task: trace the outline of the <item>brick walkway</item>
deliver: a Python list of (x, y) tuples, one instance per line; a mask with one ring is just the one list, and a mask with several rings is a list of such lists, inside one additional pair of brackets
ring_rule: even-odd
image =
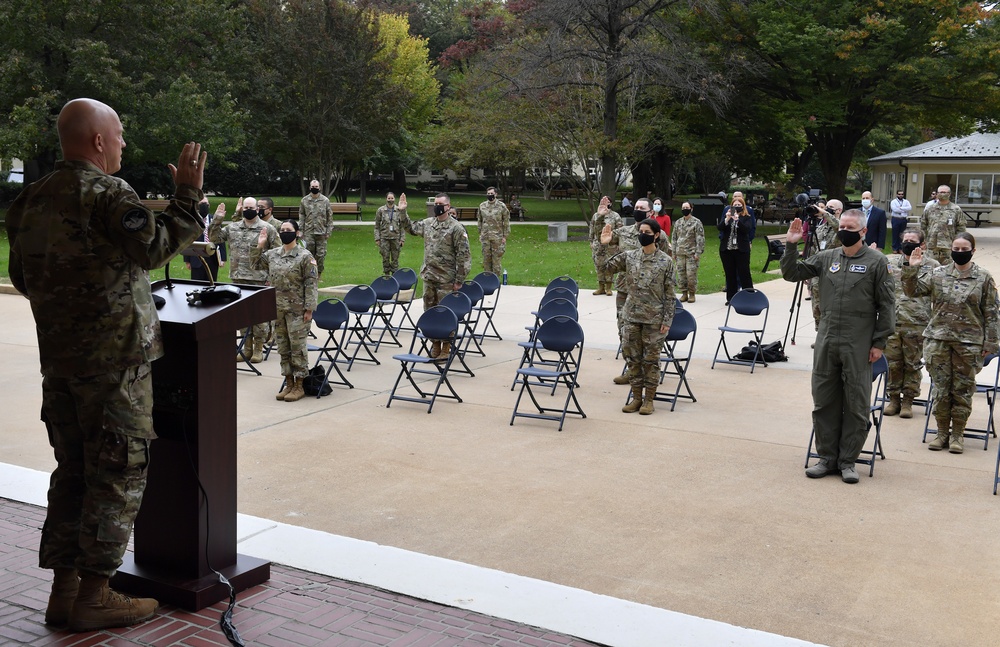
[[(239, 594), (233, 619), (246, 644), (272, 647), (327, 646), (376, 646), (441, 647), (453, 645), (491, 645), (501, 647), (528, 647), (587, 646), (593, 643), (456, 608), (448, 607), (329, 577), (272, 565), (270, 581)], [(78, 634), (52, 630), (42, 623), (52, 573), (36, 567), (38, 543), (45, 509), (0, 498), (0, 645), (96, 646), (123, 647), (130, 645), (204, 647), (228, 644), (217, 624), (226, 604), (220, 603), (193, 614), (167, 606), (161, 607), (155, 619), (136, 627)]]

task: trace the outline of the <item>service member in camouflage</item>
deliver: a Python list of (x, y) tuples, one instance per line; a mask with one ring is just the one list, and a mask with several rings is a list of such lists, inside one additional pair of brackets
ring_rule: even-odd
[(405, 232), (401, 224), (401, 220), (406, 217), (405, 211), (396, 207), (394, 193), (390, 192), (386, 196), (386, 204), (378, 208), (375, 215), (374, 238), (382, 259), (383, 271), (385, 275), (392, 275), (399, 267), (399, 256), (405, 241)]
[[(252, 250), (256, 248), (261, 231), (266, 231), (269, 248), (275, 248), (281, 245), (275, 228), (260, 219), (256, 198), (248, 197), (239, 200), (236, 211), (243, 216), (239, 221), (223, 225), (226, 210), (225, 203), (220, 203), (209, 227), (208, 236), (210, 241), (217, 244), (227, 244), (229, 248), (230, 280), (239, 284), (263, 286), (267, 284), (267, 271), (263, 269), (253, 269), (250, 260)], [(263, 322), (253, 325), (244, 345), (244, 349), (251, 349), (250, 361), (255, 364), (264, 361), (263, 347), (273, 329), (272, 322)], [(236, 362), (244, 361), (246, 357), (241, 353), (237, 353)]]
[(607, 196), (603, 196), (600, 201), (597, 211), (593, 216), (589, 224), (589, 238), (599, 286), (593, 295), (613, 295), (615, 275), (604, 270), (608, 258), (620, 252), (617, 244), (603, 245), (601, 241), (601, 233), (605, 226), (611, 224), (612, 230), (622, 227), (624, 222), (621, 216), (616, 212), (610, 209), (611, 199)]
[(503, 271), (502, 262), (505, 251), (506, 241), (510, 234), (510, 212), (507, 206), (502, 201), (498, 199), (495, 187), (487, 187), (487, 200), (479, 205), (476, 216), (483, 257), (483, 266), (484, 270), (501, 276)]
[[(434, 206), (435, 216), (413, 223), (407, 215), (402, 220), (402, 224), (407, 233), (425, 238), (424, 259), (420, 274), (424, 281), (423, 305), (425, 311), (439, 304), (442, 298), (449, 293), (460, 289), (471, 269), (471, 255), (467, 233), (462, 225), (453, 217), (449, 196), (441, 192), (435, 197)], [(433, 340), (431, 356), (435, 358), (447, 358), (451, 350), (450, 340)], [(399, 209), (405, 213), (407, 206), (405, 194), (400, 194)]]
[(920, 227), (925, 237), (927, 249), (938, 262), (943, 265), (951, 263), (952, 241), (957, 237), (958, 233), (966, 231), (966, 222), (964, 213), (958, 205), (950, 201), (951, 191), (950, 186), (942, 185), (937, 189), (935, 202), (925, 208), (920, 220)]
[(677, 269), (678, 279), (677, 284), (682, 292), (681, 301), (695, 303), (698, 278), (698, 270), (701, 257), (704, 252), (706, 243), (703, 223), (697, 218), (692, 215), (693, 211), (692, 206), (689, 202), (684, 202), (681, 206), (682, 217), (674, 221), (671, 235), (672, 239), (673, 256)]
[[(884, 414), (889, 416), (898, 415), (902, 418), (912, 418), (912, 401), (919, 396), (922, 376), (923, 333), (930, 319), (930, 299), (926, 297), (909, 297), (905, 295), (902, 282), (902, 269), (909, 265), (910, 254), (918, 247), (922, 249), (923, 236), (919, 229), (913, 227), (905, 230), (901, 235), (902, 253), (888, 257), (890, 271), (894, 278), (896, 293), (896, 325), (894, 333), (889, 337), (885, 353), (889, 368), (886, 390), (890, 401), (885, 407)], [(919, 274), (929, 274), (940, 265), (935, 259), (925, 257), (919, 267)]]
[[(639, 242), (639, 226), (641, 222), (651, 215), (649, 199), (641, 198), (633, 206), (633, 213), (637, 223), (620, 227), (613, 230), (610, 244), (622, 251), (640, 250), (642, 246)], [(617, 274), (615, 278), (616, 298), (616, 319), (620, 343), (623, 342), (623, 328), (625, 321), (623, 314), (626, 301), (630, 292), (630, 274), (622, 272)], [(625, 360), (626, 365), (622, 373), (614, 378), (613, 383), (621, 385), (630, 383), (628, 372), (629, 359), (626, 355)], [(669, 242), (666, 236), (662, 234), (662, 227), (657, 239), (656, 247), (669, 255), (671, 251)]]
[(273, 212), (274, 204), (273, 199), (266, 197), (262, 197), (257, 200), (259, 218), (264, 222), (271, 225), (277, 230), (280, 226), (281, 221), (273, 217)]
[(14, 287), (28, 297), (36, 324), (42, 377), (42, 415), (57, 464), (50, 478), (47, 510), (39, 551), (39, 566), (54, 571), (54, 579), (44, 622), (80, 632), (134, 624), (154, 616), (157, 600), (128, 598), (110, 589), (107, 582), (121, 565), (146, 484), (150, 440), (155, 438), (152, 417), (153, 398), (150, 363), (163, 355), (163, 345), (147, 272), (164, 264), (203, 233), (203, 222), (198, 211), (206, 155), (196, 143), (185, 144), (176, 165), (168, 165), (175, 182), (174, 198), (161, 214), (150, 213), (127, 183), (111, 175), (119, 170), (125, 144), (120, 117), (107, 105), (90, 99), (76, 99), (65, 104), (56, 122), (63, 158), (52, 173), (26, 187), (7, 212), (6, 227), (10, 246), (9, 275)]
[(276, 291), (277, 316), (275, 333), (281, 364), (281, 371), (285, 379), (284, 388), (276, 395), (276, 399), (292, 403), (304, 397), (304, 380), (309, 370), (307, 339), (311, 325), (312, 315), (318, 303), (318, 275), (316, 262), (309, 251), (297, 244), (298, 223), (293, 220), (286, 220), (281, 224), (279, 234), (282, 246), (264, 251), (268, 243), (267, 231), (262, 230), (259, 235), (258, 243), (251, 253), (251, 265), (256, 269), (262, 269), (268, 271), (268, 282)]
[[(831, 199), (827, 204), (817, 203), (819, 210), (816, 230), (809, 239), (806, 251), (806, 257), (810, 257), (818, 252), (839, 247), (841, 243), (837, 237), (837, 232), (839, 228), (839, 217), (843, 209), (843, 203), (836, 199)], [(821, 301), (819, 291), (819, 278), (815, 277), (809, 281), (809, 293), (812, 300), (812, 310), (815, 330), (819, 331), (820, 313), (820, 305)]]
[(998, 351), (998, 300), (996, 286), (989, 272), (971, 261), (975, 248), (975, 238), (968, 232), (960, 232), (952, 242), (950, 255), (952, 262), (929, 273), (919, 272), (924, 253), (919, 248), (910, 255), (910, 266), (903, 269), (903, 285), (906, 295), (912, 297), (929, 296), (931, 300), (931, 319), (924, 332), (924, 354), (934, 387), (934, 415), (937, 425), (937, 435), (928, 448), (937, 451), (948, 448), (951, 453), (963, 453), (964, 435), (976, 388), (976, 376), (986, 356)]
[[(612, 272), (621, 272), (628, 275), (627, 288), (628, 293), (622, 315), (622, 349), (627, 361), (627, 371), (632, 390), (632, 400), (621, 410), (626, 413), (638, 412), (643, 415), (653, 414), (655, 397), (659, 379), (660, 355), (665, 337), (672, 322), (675, 308), (674, 261), (663, 251), (656, 247), (661, 230), (655, 219), (648, 218), (638, 223), (638, 242), (641, 248), (619, 253), (606, 261), (604, 270)], [(613, 231), (610, 223), (604, 226), (599, 240), (606, 245), (612, 243)], [(640, 217), (639, 204), (645, 202), (648, 213), (648, 201), (638, 200), (635, 209), (636, 217)]]
[(895, 310), (895, 291), (886, 256), (864, 245), (866, 220), (861, 210), (849, 210), (840, 217), (838, 236), (843, 247), (821, 251), (807, 259), (798, 259), (798, 244), (803, 238), (802, 220), (795, 218), (787, 231), (785, 252), (781, 260), (782, 277), (788, 281), (801, 281), (815, 276), (820, 279), (821, 317), (814, 354), (814, 366), (812, 375), (813, 423), (819, 462), (805, 470), (808, 477), (816, 479), (838, 471), (845, 483), (858, 483), (855, 462), (867, 437), (871, 394), (871, 364), (880, 358), (894, 328)]
[(332, 231), (333, 221), (333, 214), (330, 200), (320, 192), (320, 181), (313, 179), (310, 184), (309, 194), (302, 198), (299, 208), (299, 222), (304, 243), (317, 262), (318, 271), (320, 276), (323, 272), (329, 237)]

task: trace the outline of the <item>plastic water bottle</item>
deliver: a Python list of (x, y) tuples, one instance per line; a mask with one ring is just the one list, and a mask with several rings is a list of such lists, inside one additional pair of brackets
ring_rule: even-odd
[(502, 284), (507, 286), (508, 282), (508, 274), (506, 270), (507, 269), (504, 269), (502, 275)]

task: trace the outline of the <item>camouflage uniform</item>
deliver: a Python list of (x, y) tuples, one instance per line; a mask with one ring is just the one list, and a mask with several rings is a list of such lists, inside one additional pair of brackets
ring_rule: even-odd
[(177, 186), (175, 198), (161, 215), (152, 214), (123, 180), (106, 174), (88, 162), (57, 162), (55, 171), (24, 189), (7, 213), (6, 224), (10, 245), (10, 277), (14, 286), (29, 298), (36, 323), (42, 378), (42, 415), (57, 464), (51, 476), (46, 517), (39, 552), (41, 568), (73, 568), (109, 578), (121, 564), (146, 483), (150, 439), (155, 438), (152, 421), (152, 386), (150, 362), (163, 355), (163, 344), (146, 271), (165, 265), (175, 254), (201, 236), (204, 227), (196, 206), (203, 192), (190, 185)]
[(510, 213), (508, 208), (499, 198), (492, 201), (482, 201), (477, 211), (477, 220), (483, 256), (483, 269), (500, 276), (503, 270), (502, 261), (505, 251), (505, 240), (510, 236)]
[[(280, 239), (274, 227), (262, 221), (259, 217), (252, 222), (248, 222), (244, 219), (223, 226), (223, 216), (216, 215), (209, 226), (208, 235), (210, 241), (217, 244), (227, 244), (229, 248), (230, 280), (235, 283), (261, 286), (266, 285), (268, 277), (267, 270), (252, 268), (251, 255), (257, 246), (261, 229), (267, 229), (267, 246), (271, 249), (281, 246)], [(262, 322), (253, 325), (245, 344), (245, 349), (253, 348), (254, 344), (262, 345), (270, 336), (272, 322)]]
[(258, 246), (252, 249), (250, 259), (253, 268), (267, 270), (270, 285), (275, 288), (277, 309), (276, 340), (281, 362), (282, 375), (303, 378), (307, 376), (309, 368), (307, 338), (312, 322), (303, 320), (304, 313), (315, 311), (318, 301), (318, 275), (316, 262), (309, 251), (297, 244), (288, 252), (283, 247), (262, 252)]
[[(889, 367), (887, 391), (890, 395), (899, 394), (910, 400), (918, 397), (921, 389), (923, 345), (923, 332), (930, 319), (930, 300), (925, 297), (907, 297), (903, 291), (902, 276), (904, 256), (900, 254), (888, 257), (890, 272), (895, 280), (896, 300), (896, 324), (894, 333), (890, 336), (885, 350), (885, 354)], [(919, 268), (919, 274), (929, 273), (939, 266), (938, 262), (930, 258), (925, 258)]]
[(946, 204), (936, 203), (924, 209), (920, 222), (920, 228), (924, 232), (927, 249), (940, 264), (946, 265), (952, 262), (950, 255), (952, 243), (956, 237), (957, 233), (966, 231), (966, 222), (964, 213), (959, 206), (952, 202)]
[(596, 212), (591, 219), (589, 235), (591, 249), (599, 283), (606, 283), (610, 287), (615, 278), (614, 273), (604, 269), (606, 263), (609, 258), (619, 253), (620, 249), (613, 241), (610, 245), (602, 245), (600, 241), (601, 232), (606, 224), (610, 224), (613, 230), (622, 227), (624, 223), (620, 215), (616, 212), (609, 209), (605, 217)]
[(696, 294), (700, 259), (705, 249), (705, 238), (703, 222), (689, 214), (679, 219), (674, 222), (671, 236), (675, 263), (678, 274), (677, 284), (682, 292), (692, 295)]
[(993, 353), (998, 351), (998, 310), (996, 286), (989, 272), (974, 263), (966, 273), (960, 271), (951, 263), (928, 272), (919, 272), (912, 266), (903, 268), (902, 278), (905, 295), (912, 297), (930, 296), (931, 302), (931, 318), (924, 332), (924, 354), (929, 372), (934, 382), (934, 414), (939, 430), (964, 429), (971, 411), (972, 399), (976, 389), (976, 375), (982, 366), (983, 353)]
[(375, 217), (374, 234), (375, 242), (378, 246), (381, 255), (384, 275), (390, 275), (399, 269), (399, 257), (401, 248), (405, 241), (405, 232), (401, 224), (402, 219), (407, 217), (405, 209), (400, 209), (395, 206), (382, 205), (376, 212)]
[[(840, 223), (832, 216), (823, 214), (814, 234), (810, 239), (806, 254), (807, 258), (820, 251), (840, 247), (841, 243), (837, 235)], [(820, 319), (820, 290), (818, 277), (809, 280), (809, 291), (812, 301), (812, 312), (814, 319), (814, 327), (818, 332)]]
[(628, 276), (627, 287), (628, 294), (622, 313), (622, 333), (623, 353), (627, 359), (629, 381), (634, 389), (652, 389), (654, 393), (659, 383), (659, 367), (660, 355), (666, 333), (660, 333), (661, 325), (669, 329), (672, 322), (675, 308), (674, 275), (674, 262), (666, 253), (658, 249), (647, 255), (641, 248), (620, 253), (610, 258), (602, 269), (610, 273), (621, 272)]
[(454, 290), (454, 285), (464, 282), (471, 268), (471, 256), (467, 233), (462, 225), (456, 219), (449, 217), (442, 222), (432, 217), (413, 223), (407, 215), (401, 222), (407, 233), (425, 238), (424, 257), (421, 275), (425, 282), (423, 301), (425, 311), (439, 304), (443, 297)]
[(330, 200), (321, 193), (314, 196), (310, 193), (302, 198), (299, 208), (299, 223), (302, 234), (302, 239), (308, 250), (316, 260), (319, 275), (323, 274), (328, 239), (332, 231), (333, 221), (333, 214)]
[(798, 259), (798, 244), (787, 244), (781, 263), (782, 277), (788, 281), (799, 281), (814, 277), (819, 278), (822, 297), (821, 316), (814, 354), (814, 367), (812, 375), (813, 419), (817, 452), (829, 466), (841, 469), (853, 467), (867, 437), (871, 394), (871, 366), (869, 358), (870, 348), (885, 348), (888, 338), (894, 329), (895, 309), (895, 292), (886, 257), (880, 252), (864, 246), (853, 256), (847, 256), (841, 248), (824, 250), (806, 259)]
[[(628, 273), (618, 273), (615, 279), (616, 299), (616, 318), (620, 341), (622, 337), (622, 329), (624, 324), (623, 311), (630, 292), (632, 280)], [(638, 240), (639, 233), (638, 224), (633, 224), (620, 227), (612, 231), (612, 241), (610, 245), (624, 251), (640, 250), (641, 246)], [(671, 250), (668, 239), (662, 233), (657, 239), (657, 248), (669, 255)]]

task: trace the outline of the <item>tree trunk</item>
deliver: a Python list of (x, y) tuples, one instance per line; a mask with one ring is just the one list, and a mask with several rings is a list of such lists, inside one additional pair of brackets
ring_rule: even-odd
[(406, 175), (404, 167), (397, 167), (393, 172), (392, 191), (393, 189), (394, 194), (398, 195), (406, 191)]
[(864, 134), (859, 131), (847, 128), (843, 130), (832, 132), (807, 132), (807, 137), (814, 148), (826, 183), (827, 198), (846, 199), (845, 190), (851, 162), (856, 146)]
[(365, 205), (368, 204), (367, 199), (367, 175), (363, 170), (359, 174), (359, 204)]

